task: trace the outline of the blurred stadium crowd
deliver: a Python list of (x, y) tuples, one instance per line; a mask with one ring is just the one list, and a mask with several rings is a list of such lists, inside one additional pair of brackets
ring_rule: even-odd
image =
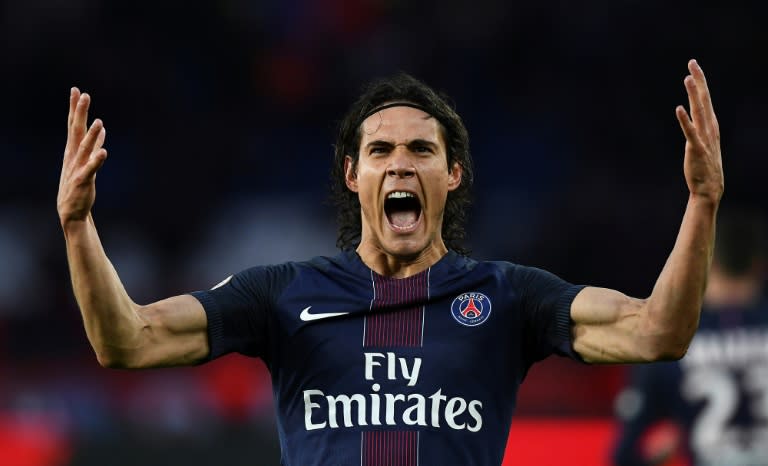
[[(765, 4), (756, 2), (581, 2), (481, 2), (373, 0), (344, 0), (107, 2), (95, 0), (6, 0), (0, 3), (0, 64), (4, 109), (0, 116), (0, 455), (5, 431), (21, 437), (20, 425), (53, 440), (54, 464), (109, 464), (211, 464), (211, 449), (218, 451), (217, 464), (243, 464), (243, 452), (261, 459), (247, 464), (273, 464), (277, 456), (268, 375), (259, 362), (232, 355), (206, 367), (143, 372), (109, 371), (99, 368), (88, 346), (71, 291), (55, 204), (58, 172), (64, 144), (68, 92), (72, 84), (93, 95), (92, 113), (105, 121), (109, 157), (98, 178), (95, 218), (107, 251), (133, 299), (140, 303), (211, 286), (231, 273), (253, 265), (335, 253), (334, 209), (325, 202), (336, 122), (367, 80), (404, 69), (452, 97), (469, 130), (476, 167), (475, 202), (469, 221), (469, 244), (478, 258), (508, 260), (545, 268), (573, 282), (613, 287), (639, 297), (648, 294), (674, 240), (687, 195), (682, 173), (683, 138), (674, 116), (674, 106), (686, 102), (682, 83), (687, 58), (696, 57), (707, 73), (721, 124), (726, 175), (726, 202), (765, 207), (767, 162), (764, 139), (768, 89), (757, 70), (768, 45)], [(518, 416), (611, 417), (613, 398), (624, 380), (622, 367), (585, 367), (554, 358), (534, 368), (521, 393)]]

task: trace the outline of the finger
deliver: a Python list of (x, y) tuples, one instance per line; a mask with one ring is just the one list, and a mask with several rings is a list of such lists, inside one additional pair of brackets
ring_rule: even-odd
[(90, 182), (95, 176), (98, 170), (100, 169), (107, 157), (107, 153), (106, 149), (102, 148), (95, 152), (89, 157), (88, 161), (85, 166), (83, 174), (85, 182)]
[(68, 122), (68, 128), (71, 127), (75, 113), (75, 111), (80, 95), (80, 90), (76, 87), (72, 87), (70, 91), (69, 105)]
[(65, 155), (71, 151), (72, 146), (74, 143), (72, 136), (72, 125), (74, 117), (77, 104), (79, 100), (80, 94), (80, 90), (76, 87), (72, 87), (70, 91), (69, 104), (69, 109), (67, 123), (67, 141), (65, 149)]
[(94, 151), (98, 139), (103, 127), (103, 122), (99, 119), (95, 119), (86, 135), (83, 139), (78, 150), (77, 160), (79, 161), (88, 158)]
[(75, 148), (80, 144), (85, 134), (87, 125), (88, 110), (90, 103), (90, 96), (86, 93), (84, 93), (79, 96), (77, 103), (73, 120), (71, 137), (73, 138), (73, 144)]
[(101, 149), (104, 143), (106, 135), (106, 130), (102, 122), (102, 126), (101, 129), (98, 134), (95, 145), (94, 146), (94, 151), (97, 150)]
[(697, 87), (699, 91), (699, 95), (705, 110), (710, 115), (710, 119), (714, 118), (714, 111), (708, 86), (703, 70), (696, 60), (692, 59), (688, 64), (689, 71), (696, 81)]
[(677, 118), (683, 132), (687, 141), (693, 144), (699, 145), (700, 143), (696, 129), (688, 114), (683, 106), (680, 105), (675, 108)]
[(691, 119), (694, 125), (698, 126), (704, 124), (705, 118), (703, 108), (700, 98), (696, 80), (689, 74), (683, 81), (687, 91), (689, 103), (689, 108)]

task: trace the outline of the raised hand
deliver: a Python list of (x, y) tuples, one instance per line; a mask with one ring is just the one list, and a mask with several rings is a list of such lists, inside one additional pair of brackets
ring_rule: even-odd
[(90, 104), (90, 95), (81, 92), (76, 88), (71, 88), (68, 122), (68, 131), (57, 199), (57, 208), (62, 226), (66, 226), (69, 222), (86, 220), (95, 201), (95, 178), (98, 170), (104, 162), (107, 156), (107, 151), (102, 147), (106, 136), (106, 131), (100, 119), (95, 119), (90, 128), (87, 128), (88, 109)]
[(684, 167), (684, 173), (690, 193), (699, 196), (718, 202), (722, 196), (724, 185), (724, 179), (720, 146), (720, 139), (719, 126), (715, 115), (705, 77), (701, 68), (695, 60), (690, 60), (687, 65), (691, 75), (685, 76), (684, 83), (688, 96), (690, 111), (690, 118), (682, 104), (676, 108), (676, 115), (686, 139)]

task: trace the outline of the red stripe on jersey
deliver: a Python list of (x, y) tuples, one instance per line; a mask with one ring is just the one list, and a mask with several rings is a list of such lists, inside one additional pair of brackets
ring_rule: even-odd
[[(366, 348), (421, 347), (423, 342), (424, 304), (429, 296), (429, 268), (419, 274), (401, 279), (387, 277), (372, 273), (374, 298), (371, 303), (371, 311), (365, 318), (363, 345)], [(418, 466), (418, 431), (368, 431), (363, 432), (361, 462), (362, 466)]]
[(363, 451), (361, 456), (362, 462), (361, 466), (418, 466), (417, 456), (418, 450), (418, 432), (414, 431), (370, 431), (368, 432), (363, 432)]
[(371, 304), (371, 313), (366, 316), (364, 343), (364, 347), (418, 347), (422, 345), (423, 318), (424, 308), (423, 304), (428, 298), (428, 269), (416, 275), (401, 279), (391, 278), (372, 273), (374, 297)]

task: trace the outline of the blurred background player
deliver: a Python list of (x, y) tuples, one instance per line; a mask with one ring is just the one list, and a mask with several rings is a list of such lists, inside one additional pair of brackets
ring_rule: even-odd
[(767, 231), (764, 218), (747, 209), (729, 210), (724, 205), (718, 223), (713, 263), (709, 279), (699, 329), (685, 357), (679, 361), (631, 367), (629, 386), (617, 398), (617, 412), (622, 421), (622, 429), (613, 455), (616, 465), (675, 465), (679, 464), (735, 466), (755, 466), (768, 465), (768, 303), (764, 294), (766, 239)]

